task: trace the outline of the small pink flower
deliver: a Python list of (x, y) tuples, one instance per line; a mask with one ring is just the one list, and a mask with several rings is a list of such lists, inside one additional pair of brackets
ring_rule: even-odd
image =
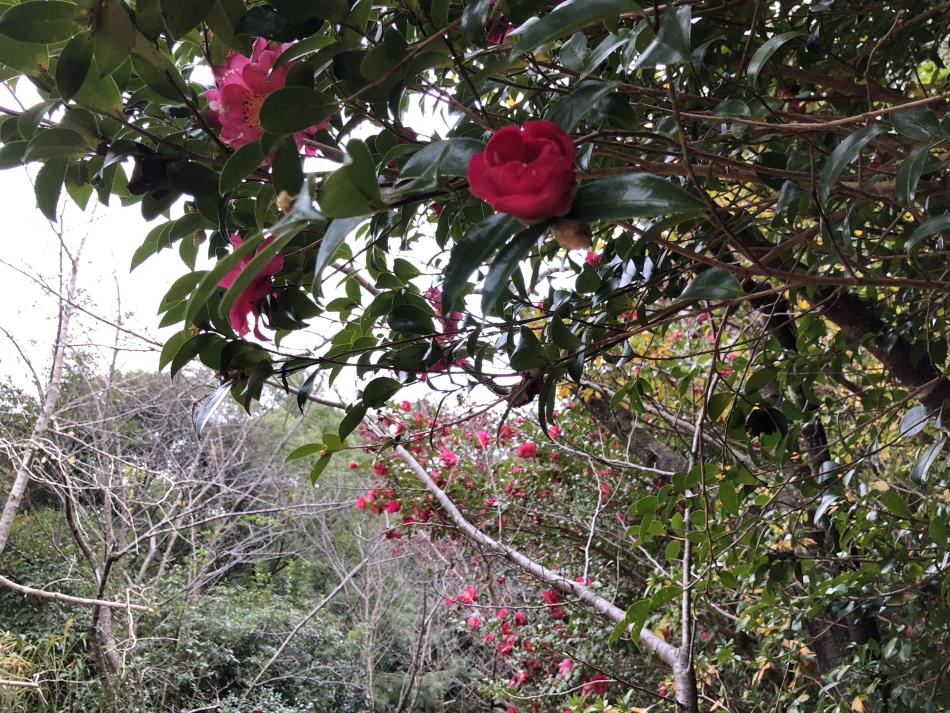
[(383, 507), (384, 510), (389, 513), (394, 513), (398, 511), (400, 506), (399, 502), (395, 500), (390, 500), (385, 503)]
[(377, 476), (382, 477), (388, 473), (388, 468), (384, 464), (380, 463), (375, 463), (372, 469), (373, 473)]
[(549, 609), (549, 614), (554, 618), (559, 619), (564, 618), (565, 612), (563, 608), (554, 606)]
[(525, 683), (529, 681), (530, 677), (526, 670), (522, 670), (516, 674), (511, 677), (509, 684), (511, 688), (517, 688), (521, 686)]
[(454, 597), (448, 597), (443, 600), (443, 604), (448, 607), (450, 607), (456, 604), (456, 598)]
[(696, 321), (700, 323), (704, 322), (709, 320), (710, 314), (707, 312), (700, 312), (696, 317)]
[(462, 592), (457, 599), (460, 604), (471, 605), (477, 598), (477, 593), (474, 587), (468, 585)]
[(446, 467), (452, 467), (456, 465), (458, 461), (458, 456), (451, 450), (447, 447), (443, 447), (440, 452), (439, 457), (442, 464)]
[(400, 403), (399, 407), (401, 411), (408, 413), (412, 409), (411, 403), (407, 400), (405, 400)]
[(481, 618), (478, 614), (475, 614), (466, 619), (466, 623), (474, 632), (480, 628)]
[(487, 448), (491, 441), (489, 434), (485, 431), (480, 430), (476, 432), (476, 437), (482, 448)]
[(735, 360), (738, 356), (738, 352), (734, 351), (731, 351), (726, 355), (725, 359), (729, 361), (731, 361)]
[(510, 655), (514, 647), (512, 642), (503, 642), (498, 645), (497, 650), (500, 655), (505, 656)]
[(711, 633), (707, 630), (702, 630), (699, 635), (700, 639), (704, 642), (708, 641), (711, 637)]
[(495, 638), (494, 633), (490, 632), (483, 637), (483, 642), (486, 643), (491, 643), (493, 642)]
[(491, 21), (487, 27), (486, 38), (489, 43), (495, 45), (507, 44), (508, 36), (514, 28), (508, 18), (502, 16)]
[(523, 612), (516, 612), (513, 618), (515, 625), (523, 626), (527, 624), (528, 620), (526, 614)]
[(720, 370), (719, 373), (723, 378), (727, 378), (733, 374), (733, 369), (727, 367)]
[[(284, 267), (284, 257), (278, 253), (264, 267), (260, 272), (243, 291), (229, 311), (229, 322), (237, 334), (242, 337), (250, 331), (247, 318), (254, 316), (253, 330), (254, 336), (262, 340), (267, 339), (259, 330), (260, 310), (259, 304), (273, 292), (273, 276)], [(253, 255), (245, 255), (218, 284), (222, 287), (229, 289), (253, 258)], [(230, 236), (230, 241), (236, 250), (243, 242), (239, 233), (235, 232)], [(263, 248), (274, 239), (270, 237), (263, 240), (257, 250)]]
[(508, 609), (503, 607), (497, 613), (497, 618), (500, 620), (504, 620), (506, 617), (508, 613)]
[(351, 461), (348, 466), (350, 470), (354, 470), (358, 468), (359, 466), (357, 462), (355, 461)]
[(355, 507), (359, 510), (365, 510), (367, 506), (367, 500), (365, 496), (359, 496), (356, 501)]
[(604, 496), (608, 496), (612, 491), (611, 487), (608, 483), (604, 482), (599, 485), (600, 492)]
[(507, 707), (506, 713), (518, 713), (517, 707), (515, 705), (511, 704)]
[(575, 581), (582, 584), (586, 586), (590, 586), (592, 582), (589, 578), (586, 578), (581, 575), (581, 576), (576, 577)]
[(565, 658), (558, 664), (558, 677), (564, 678), (568, 675), (573, 668), (573, 664), (570, 658)]
[(597, 266), (601, 260), (600, 255), (594, 252), (589, 250), (586, 254), (585, 259), (585, 263), (592, 266)]
[(534, 458), (537, 454), (537, 446), (532, 441), (528, 441), (518, 446), (517, 454), (519, 458), (526, 459)]
[(608, 691), (610, 681), (609, 677), (603, 674), (595, 674), (582, 685), (582, 695), (592, 694), (596, 696), (602, 695)]
[(558, 592), (554, 590), (545, 590), (542, 592), (542, 596), (545, 602), (549, 605), (554, 605), (560, 603), (560, 597)]
[(549, 437), (553, 440), (557, 440), (561, 433), (561, 427), (556, 424), (552, 424), (548, 426), (548, 433)]
[[(260, 138), (263, 134), (259, 114), (261, 106), (267, 96), (285, 86), (290, 63), (275, 67), (276, 60), (291, 44), (269, 44), (265, 38), (256, 38), (250, 57), (229, 50), (225, 64), (212, 67), (216, 88), (206, 90), (205, 95), (209, 104), (208, 120), (214, 126), (220, 127), (221, 140), (235, 150)], [(327, 126), (327, 121), (294, 134), (298, 149), (303, 143), (304, 138)]]

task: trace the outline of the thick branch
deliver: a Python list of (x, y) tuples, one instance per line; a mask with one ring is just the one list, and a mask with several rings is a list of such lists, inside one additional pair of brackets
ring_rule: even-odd
[(5, 577), (0, 574), (0, 585), (27, 596), (34, 596), (40, 598), (85, 606), (98, 606), (115, 609), (123, 609), (147, 612), (153, 611), (148, 606), (91, 598), (86, 598), (38, 589), (17, 583)]

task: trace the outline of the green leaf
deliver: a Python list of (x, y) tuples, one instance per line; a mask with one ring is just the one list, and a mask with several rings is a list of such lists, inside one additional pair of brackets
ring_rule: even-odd
[(634, 642), (639, 642), (640, 633), (651, 610), (651, 599), (642, 599), (631, 605), (627, 610), (624, 619), (615, 626), (608, 639), (608, 643), (613, 643), (621, 637), (621, 636), (628, 631)]
[(912, 437), (923, 431), (926, 426), (929, 419), (929, 412), (926, 406), (922, 405), (917, 405), (909, 410), (903, 417), (901, 421), (899, 430), (902, 437)]
[(798, 37), (804, 36), (805, 33), (798, 31), (791, 31), (774, 36), (768, 40), (756, 50), (749, 62), (747, 69), (747, 73), (754, 84), (759, 74), (764, 66), (779, 49), (788, 42)]
[(166, 168), (166, 174), (171, 184), (179, 191), (195, 196), (211, 195), (217, 193), (219, 180), (218, 174), (210, 168), (193, 161), (176, 161), (168, 164)]
[(260, 123), (265, 131), (278, 134), (292, 134), (319, 124), (332, 114), (337, 111), (337, 104), (332, 98), (311, 88), (299, 86), (287, 86), (270, 93), (261, 105), (259, 113)]
[(685, 301), (699, 301), (703, 300), (722, 301), (736, 299), (743, 296), (744, 292), (738, 280), (731, 272), (718, 268), (712, 268), (701, 273), (688, 285), (678, 299)]
[(385, 206), (381, 196), (374, 163), (370, 151), (362, 141), (353, 140), (348, 143), (343, 166), (324, 179), (318, 200), (322, 211), (327, 217), (338, 218), (361, 216), (373, 213)]
[(321, 35), (317, 35), (292, 44), (279, 56), (275, 62), (275, 67), (279, 67), (283, 64), (315, 52), (336, 42), (335, 38), (331, 36)]
[[(550, 336), (553, 342), (558, 346), (570, 352), (574, 351), (580, 347), (581, 343), (580, 339), (567, 327), (559, 316), (554, 316), (551, 320), (549, 327)], [(631, 381), (615, 394), (614, 399), (619, 393), (622, 400), (625, 390), (635, 385), (636, 381)], [(619, 403), (614, 405), (612, 397), (611, 402), (611, 408), (616, 408)]]
[(616, 85), (597, 82), (590, 82), (576, 89), (566, 96), (548, 106), (544, 114), (544, 118), (558, 124), (569, 132), (606, 96), (613, 91)]
[(366, 220), (366, 216), (347, 217), (331, 221), (321, 239), (316, 261), (314, 273), (314, 285), (313, 290), (314, 294), (320, 294), (321, 276), (323, 271), (346, 239), (358, 226)]
[(706, 208), (703, 202), (667, 180), (650, 174), (627, 174), (600, 179), (585, 183), (578, 189), (569, 218), (582, 221), (609, 220), (639, 217), (654, 217), (673, 214), (700, 213)]
[(688, 61), (690, 57), (691, 17), (691, 6), (686, 5), (670, 11), (668, 10), (661, 20), (659, 29), (654, 40), (639, 56), (634, 65), (634, 70), (643, 67), (654, 67), (658, 65), (674, 65)]
[(446, 314), (454, 309), (454, 305), (464, 289), (471, 273), (479, 266), (500, 246), (508, 240), (519, 224), (510, 216), (498, 213), (490, 216), (474, 226), (467, 233), (454, 247), (443, 277), (442, 308)]
[(306, 444), (295, 449), (287, 455), (285, 460), (288, 462), (301, 459), (312, 455), (326, 451), (327, 447), (321, 442)]
[(536, 244), (541, 231), (541, 228), (531, 228), (523, 232), (501, 249), (492, 264), (483, 286), (481, 304), (484, 314), (492, 314), (494, 306), (502, 294), (508, 287), (511, 275), (516, 270), (523, 259)]
[(214, 4), (215, 0), (161, 0), (161, 14), (167, 28), (174, 38), (181, 38), (205, 19)]
[(0, 147), (0, 170), (3, 170), (22, 165), (24, 162), (25, 155), (28, 148), (28, 142), (23, 140), (9, 142)]
[(25, 160), (31, 161), (79, 156), (88, 152), (89, 148), (83, 136), (74, 130), (60, 127), (55, 127), (39, 131), (30, 141), (25, 153)]
[(82, 86), (91, 65), (94, 45), (91, 34), (81, 33), (70, 39), (59, 56), (56, 66), (55, 77), (56, 85), (61, 97), (67, 101), (73, 98)]
[(161, 371), (172, 360), (176, 353), (183, 344), (194, 335), (190, 329), (185, 329), (173, 335), (167, 340), (160, 353), (158, 370)]
[(365, 416), (367, 408), (361, 399), (347, 407), (346, 412), (338, 427), (338, 434), (341, 439), (345, 439), (349, 435), (359, 426)]
[(0, 17), (0, 34), (22, 42), (50, 44), (66, 41), (84, 29), (88, 22), (87, 11), (82, 6), (61, 0), (30, 0), (11, 7)]
[(919, 485), (924, 485), (927, 481), (929, 472), (931, 468), (940, 456), (946, 443), (946, 438), (941, 438), (925, 448), (916, 462), (911, 471), (910, 476), (911, 480)]
[(59, 200), (66, 174), (68, 163), (67, 159), (50, 159), (41, 167), (36, 177), (34, 187), (38, 208), (49, 221), (54, 222), (58, 219), (57, 212)]
[[(138, 50), (150, 53), (154, 49), (149, 41), (134, 25), (125, 3), (112, 1), (99, 4), (96, 25), (93, 35), (95, 48), (95, 58), (100, 74), (105, 75), (111, 74), (128, 59), (129, 55), (138, 44)], [(137, 12), (141, 3), (136, 3)], [(144, 50), (147, 45), (150, 50)]]
[(478, 42), (485, 34), (485, 27), (488, 13), (492, 5), (492, 0), (467, 0), (462, 14), (460, 28), (464, 37), (471, 42)]
[(309, 477), (311, 484), (315, 484), (332, 459), (333, 453), (329, 452), (321, 457), (312, 468)]
[(192, 323), (195, 318), (212, 294), (219, 288), (221, 280), (248, 255), (254, 251), (263, 239), (263, 235), (259, 234), (245, 240), (229, 254), (217, 262), (213, 268), (205, 274), (192, 293), (189, 299), (185, 315), (185, 323)]
[(262, 272), (267, 265), (299, 232), (301, 226), (294, 230), (288, 230), (261, 247), (246, 265), (238, 276), (227, 290), (222, 298), (219, 308), (221, 314), (226, 315), (242, 294), (256, 277)]
[(377, 377), (371, 381), (364, 387), (361, 398), (364, 405), (369, 408), (376, 408), (383, 405), (402, 389), (402, 384), (398, 381), (389, 377)]
[(875, 124), (870, 126), (859, 129), (840, 142), (824, 165), (819, 182), (819, 194), (822, 200), (826, 200), (832, 188), (842, 173), (849, 164), (856, 159), (859, 153), (864, 146), (878, 135), (887, 130), (882, 124)]
[(910, 510), (908, 505), (902, 496), (895, 490), (891, 489), (883, 492), (880, 496), (880, 501), (891, 514), (901, 518), (912, 519), (913, 515)]
[(272, 182), (275, 190), (278, 194), (283, 190), (293, 195), (299, 194), (304, 183), (304, 175), (300, 157), (295, 141), (292, 137), (288, 137), (281, 144), (273, 156), (271, 167)]
[(944, 214), (930, 218), (915, 229), (905, 243), (905, 249), (909, 251), (914, 250), (921, 241), (930, 236), (943, 231), (950, 229), (950, 213), (944, 213)]
[(897, 172), (895, 182), (897, 199), (904, 202), (912, 202), (915, 196), (918, 183), (931, 156), (930, 151), (932, 144), (927, 143), (912, 150), (902, 162)]
[(174, 357), (171, 361), (170, 372), (173, 377), (196, 356), (205, 350), (222, 341), (218, 335), (206, 332), (202, 332), (193, 336), (182, 344), (180, 348), (176, 350)]
[(778, 375), (777, 369), (771, 367), (767, 367), (758, 370), (751, 374), (745, 383), (745, 390), (746, 394), (751, 394), (760, 389), (764, 386), (775, 381)]
[(254, 141), (243, 146), (232, 154), (225, 163), (222, 169), (219, 180), (219, 191), (222, 195), (237, 188), (245, 178), (259, 168), (264, 158), (263, 152), (260, 141)]
[(901, 134), (915, 140), (922, 141), (927, 141), (939, 136), (941, 132), (939, 121), (933, 111), (925, 107), (915, 107), (910, 109), (891, 113), (889, 118), (895, 129)]
[(548, 361), (545, 357), (542, 346), (532, 330), (526, 327), (520, 327), (517, 345), (510, 357), (510, 367), (516, 371), (525, 371), (546, 366)]
[(631, 0), (568, 0), (558, 5), (536, 21), (516, 29), (513, 33), (519, 33), (520, 37), (514, 49), (518, 51), (527, 52), (541, 45), (561, 37), (569, 35), (594, 23), (617, 18), (623, 13), (632, 13), (643, 14), (642, 8)]
[(416, 334), (431, 334), (436, 330), (431, 316), (418, 306), (410, 304), (402, 304), (393, 308), (388, 317), (388, 325), (395, 331)]
[(424, 174), (432, 170), (433, 163), (437, 164), (434, 172), (437, 177), (465, 177), (467, 173), (467, 166), (472, 155), (483, 150), (485, 146), (484, 142), (469, 138), (455, 138), (446, 140), (435, 141), (425, 146), (408, 159), (402, 169), (399, 177), (400, 181), (419, 178)]

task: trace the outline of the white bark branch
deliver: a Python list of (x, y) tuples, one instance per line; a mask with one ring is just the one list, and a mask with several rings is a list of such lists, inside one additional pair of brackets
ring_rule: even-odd
[(26, 596), (34, 596), (40, 598), (85, 606), (99, 606), (114, 609), (125, 609), (146, 612), (150, 612), (152, 608), (142, 605), (91, 598), (86, 598), (38, 589), (17, 583), (5, 577), (0, 574), (0, 585)]

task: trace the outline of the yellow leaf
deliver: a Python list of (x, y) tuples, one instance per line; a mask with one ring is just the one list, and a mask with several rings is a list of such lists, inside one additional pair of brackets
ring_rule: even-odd
[(886, 491), (890, 489), (890, 486), (884, 481), (879, 479), (869, 483), (868, 487), (872, 490), (882, 492)]
[(858, 713), (864, 713), (864, 707), (863, 702), (860, 696), (856, 696), (853, 701), (851, 706), (852, 710)]

